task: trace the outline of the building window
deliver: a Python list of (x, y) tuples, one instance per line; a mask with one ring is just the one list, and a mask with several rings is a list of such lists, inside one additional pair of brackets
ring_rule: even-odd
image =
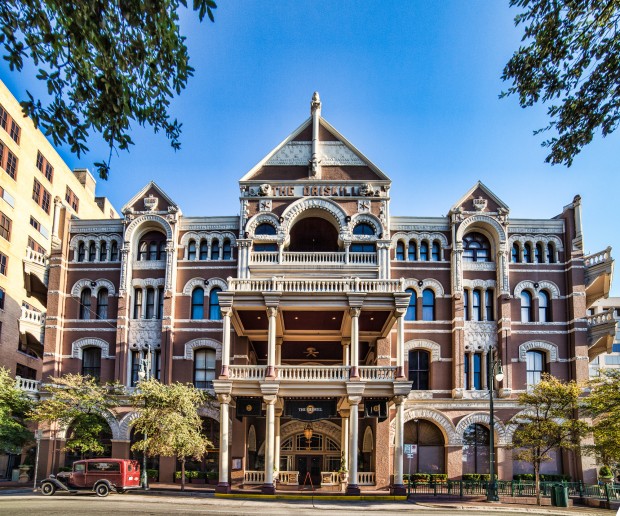
[(65, 201), (71, 206), (76, 213), (78, 213), (79, 209), (79, 200), (78, 198), (72, 190), (67, 185), (66, 190)]
[(101, 241), (100, 243), (99, 256), (99, 261), (103, 262), (106, 261), (107, 257), (107, 245), (106, 241)]
[(527, 291), (523, 291), (520, 296), (521, 300), (521, 322), (532, 322), (533, 319), (532, 314), (532, 295)]
[(6, 132), (8, 125), (7, 126), (8, 121), (8, 114), (6, 110), (4, 109), (2, 105), (0, 105), (0, 127), (2, 127)]
[(428, 261), (429, 257), (429, 252), (428, 243), (423, 241), (420, 245), (420, 261)]
[(138, 261), (146, 261), (147, 257), (147, 253), (148, 245), (146, 242), (142, 242), (139, 244)]
[(87, 347), (82, 350), (82, 370), (81, 374), (84, 376), (89, 376), (97, 380), (100, 380), (101, 362), (101, 348), (97, 347)]
[(1, 288), (0, 289), (0, 310), (2, 310), (4, 309), (5, 301), (5, 290)]
[(96, 259), (96, 245), (94, 241), (90, 241), (89, 243), (88, 256), (88, 261), (93, 263)]
[(36, 370), (32, 368), (25, 366), (21, 364), (17, 363), (16, 366), (16, 376), (26, 379), (36, 380)]
[(152, 357), (153, 369), (153, 378), (154, 378), (159, 381), (160, 380), (161, 372), (161, 350), (155, 350), (153, 353)]
[(526, 263), (532, 263), (532, 252), (531, 245), (530, 243), (526, 243), (524, 244), (523, 255), (523, 261)]
[(14, 141), (19, 144), (20, 142), (20, 136), (21, 130), (18, 124), (13, 120), (12, 120), (9, 134)]
[(405, 291), (411, 294), (408, 307), (405, 316), (405, 321), (416, 321), (417, 294), (414, 289), (409, 288)]
[(11, 237), (11, 227), (12, 223), (11, 219), (7, 217), (4, 213), (0, 212), (0, 236), (9, 241)]
[(81, 241), (78, 244), (77, 256), (78, 254), (77, 261), (80, 262), (84, 262), (85, 258), (85, 243)]
[(17, 157), (7, 148), (6, 156), (7, 155), (6, 159), (5, 170), (10, 177), (14, 180), (16, 180), (18, 161)]
[(97, 319), (108, 319), (108, 290), (102, 287), (97, 294), (97, 310), (96, 315)]
[(535, 246), (535, 262), (538, 263), (544, 263), (544, 254), (543, 247), (541, 243), (537, 243)]
[(262, 223), (256, 227), (254, 234), (257, 235), (276, 235), (276, 228), (270, 224), (266, 223)]
[(550, 297), (547, 291), (542, 290), (538, 294), (538, 300), (539, 304), (538, 311), (539, 319), (538, 317), (539, 322), (551, 322), (551, 308)]
[(155, 315), (155, 290), (152, 288), (146, 288), (146, 314), (145, 319), (153, 319)]
[(254, 243), (253, 248), (254, 252), (277, 252), (278, 248), (277, 244), (273, 243), (268, 243), (258, 244)]
[[(207, 260), (208, 258), (208, 253), (209, 245), (207, 241), (203, 239), (200, 243), (200, 250), (199, 259), (202, 260)], [(195, 254), (195, 249), (194, 251), (194, 256)], [(195, 242), (194, 245), (195, 247)]]
[(417, 259), (417, 247), (415, 242), (414, 241), (410, 241), (408, 245), (408, 260), (411, 261), (416, 261)]
[(0, 274), (5, 275), (7, 275), (8, 263), (8, 258), (5, 254), (1, 253), (0, 254)]
[(91, 290), (88, 288), (84, 288), (81, 293), (80, 300), (79, 319), (86, 320), (90, 320), (91, 296)]
[(141, 357), (139, 351), (131, 351), (131, 373), (130, 386), (135, 387), (139, 380), (140, 363)]
[(494, 293), (493, 289), (487, 289), (485, 292), (485, 299), (486, 321), (495, 321), (494, 312)]
[(40, 254), (45, 254), (46, 251), (44, 247), (37, 243), (32, 237), (28, 236), (27, 241), (27, 247)]
[(518, 243), (514, 242), (512, 246), (511, 259), (513, 263), (519, 263), (520, 259), (519, 252), (519, 247)]
[(210, 349), (199, 349), (194, 351), (194, 387), (201, 389), (209, 389), (213, 387), (213, 381), (215, 377), (215, 360), (216, 354), (214, 350)]
[(222, 259), (225, 260), (230, 260), (232, 255), (231, 254), (231, 245), (230, 240), (226, 239), (223, 241), (222, 252)]
[(463, 474), (488, 474), (489, 470), (489, 457), (490, 435), (489, 429), (481, 424), (476, 423), (471, 425), (464, 431), (463, 438)]
[(351, 252), (360, 253), (371, 253), (375, 252), (375, 245), (371, 243), (353, 243), (350, 248)]
[(118, 259), (118, 244), (116, 241), (112, 241), (111, 246), (111, 261), (117, 261)]
[(365, 223), (360, 223), (354, 227), (353, 232), (354, 235), (361, 235), (370, 236), (375, 235), (375, 232), (373, 228), (369, 224)]
[(463, 237), (463, 260), (473, 262), (489, 262), (491, 254), (490, 251), (490, 244), (488, 239), (482, 234), (477, 232), (473, 232)]
[(555, 251), (554, 247), (552, 243), (547, 244), (547, 262), (552, 264), (555, 263)]
[(465, 288), (463, 298), (464, 318), (465, 322), (466, 321), (470, 320), (470, 316), (469, 295), (470, 290), (466, 289)]
[(411, 381), (413, 390), (429, 390), (429, 352), (424, 350), (413, 350), (409, 352), (409, 381)]
[(398, 261), (404, 261), (404, 245), (403, 243), (399, 241), (396, 246), (396, 250), (395, 259)]
[(38, 231), (40, 232), (41, 226), (39, 222), (33, 217), (31, 215), (30, 220), (30, 225)]
[[(481, 374), (482, 354), (478, 353), (465, 355), (464, 372), (465, 389), (468, 390), (472, 389), (477, 390), (481, 390), (481, 381), (482, 379)], [(473, 375), (470, 377), (472, 373), (470, 360), (473, 360)]]
[(142, 301), (143, 294), (142, 289), (138, 288), (136, 290), (135, 288), (134, 303), (134, 312), (133, 317), (134, 319), (138, 319), (142, 318)]
[(53, 168), (47, 160), (39, 150), (37, 154), (36, 164), (37, 168), (41, 171), (51, 183), (53, 179)]
[(161, 287), (158, 287), (158, 308), (157, 319), (163, 319), (164, 305), (164, 290), (163, 286), (159, 286)]
[(32, 199), (47, 213), (50, 213), (51, 200), (51, 196), (50, 192), (45, 189), (36, 179), (34, 179)]
[(481, 298), (481, 291), (477, 289), (473, 291), (472, 308), (472, 320), (477, 321), (482, 321)]
[(211, 249), (211, 260), (219, 260), (219, 255), (220, 251), (219, 247), (219, 243), (216, 239), (212, 242)]
[(165, 242), (164, 235), (156, 231), (151, 231), (142, 237), (138, 244), (138, 261), (155, 261), (165, 259)]
[(158, 243), (153, 241), (152, 240), (149, 244), (148, 259), (150, 261), (155, 261), (159, 259), (158, 250), (159, 250)]
[(435, 296), (434, 292), (430, 289), (424, 289), (422, 297), (423, 307), (422, 320), (427, 321), (435, 321)]
[(432, 260), (435, 261), (440, 261), (441, 250), (440, 247), (439, 243), (435, 241), (432, 245)]
[(221, 320), (222, 318), (218, 293), (221, 292), (221, 288), (214, 288), (210, 290), (209, 299), (209, 320)]
[(541, 381), (542, 375), (545, 371), (545, 354), (541, 351), (534, 350), (526, 352), (526, 382), (529, 387), (537, 384)]
[(198, 320), (204, 318), (204, 289), (200, 287), (193, 289), (191, 300), (191, 319)]

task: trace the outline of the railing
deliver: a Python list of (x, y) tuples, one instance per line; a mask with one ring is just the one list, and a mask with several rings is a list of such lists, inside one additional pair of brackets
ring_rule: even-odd
[(343, 252), (291, 252), (287, 251), (282, 253), (282, 261), (278, 252), (252, 252), (250, 258), (250, 263), (255, 264), (273, 264), (296, 265), (314, 264), (337, 265), (344, 265), (348, 264), (359, 265), (376, 265), (377, 261), (376, 252), (371, 252), (367, 253), (361, 252), (349, 252), (347, 261), (347, 253)]
[(25, 260), (35, 263), (44, 267), (47, 265), (47, 258), (45, 254), (37, 252), (27, 246), (26, 251)]
[(32, 392), (34, 393), (39, 391), (40, 381), (29, 379), (23, 378), (19, 376), (16, 376), (15, 379), (16, 382), (15, 387), (20, 390), (28, 392)]
[(375, 472), (358, 472), (358, 485), (362, 486), (371, 485), (375, 485), (376, 483), (375, 476)]
[(586, 316), (587, 326), (589, 327), (616, 321), (614, 320), (614, 309), (610, 308), (603, 312), (592, 315)]
[(297, 485), (299, 482), (299, 471), (279, 471), (277, 474), (277, 479), (280, 484), (291, 485)]
[(306, 381), (346, 381), (349, 377), (349, 366), (277, 366), (277, 378), (281, 380)]
[(365, 381), (391, 381), (395, 379), (396, 367), (365, 366), (361, 366), (359, 369), (360, 380)]
[(332, 486), (340, 484), (339, 472), (321, 472), (321, 486)]
[(21, 315), (20, 320), (26, 322), (31, 323), (35, 325), (42, 325), (45, 321), (45, 314), (41, 312), (33, 310), (23, 307), (21, 307)]
[(267, 366), (249, 365), (235, 365), (233, 366), (229, 366), (229, 379), (239, 380), (256, 381), (261, 381), (265, 379), (266, 372)]
[(279, 252), (252, 252), (250, 256), (250, 263), (255, 264), (277, 264), (279, 257)]
[(245, 470), (244, 473), (244, 479), (243, 483), (249, 485), (260, 485), (265, 483), (265, 474), (264, 470), (260, 471), (249, 471)]
[(611, 260), (611, 252), (612, 248), (609, 247), (604, 250), (584, 257), (585, 266), (589, 267), (607, 262), (607, 261)]
[(404, 285), (402, 280), (386, 280), (351, 278), (339, 279), (289, 278), (237, 279), (233, 278), (229, 282), (229, 289), (233, 292), (257, 292), (274, 291), (292, 293), (308, 293), (312, 292), (331, 293), (347, 293), (354, 292), (377, 293), (391, 293), (404, 291)]

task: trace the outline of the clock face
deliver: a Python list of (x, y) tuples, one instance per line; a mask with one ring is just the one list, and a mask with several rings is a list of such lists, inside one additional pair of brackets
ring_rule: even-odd
[(247, 404), (249, 405), (246, 405), (246, 411), (251, 412), (253, 408), (251, 404)]

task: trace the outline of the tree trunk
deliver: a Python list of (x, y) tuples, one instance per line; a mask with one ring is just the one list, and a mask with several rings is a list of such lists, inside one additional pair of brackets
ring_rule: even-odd
[(181, 479), (181, 491), (184, 491), (185, 489), (185, 460), (184, 457), (181, 461), (181, 474), (182, 472)]
[(539, 480), (540, 476), (539, 471), (540, 467), (540, 463), (537, 461), (535, 461), (534, 464), (535, 481), (536, 499), (537, 505), (540, 506), (541, 504), (540, 485)]

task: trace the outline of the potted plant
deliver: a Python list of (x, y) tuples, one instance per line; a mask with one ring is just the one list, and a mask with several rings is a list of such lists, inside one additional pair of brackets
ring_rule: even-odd
[(610, 467), (606, 465), (604, 465), (600, 468), (599, 473), (599, 479), (604, 483), (612, 483), (613, 481), (613, 475), (612, 471)]
[(147, 469), (147, 477), (150, 483), (151, 482), (157, 482), (158, 480), (158, 475), (159, 473), (158, 469)]
[(342, 453), (341, 456), (340, 467), (338, 472), (339, 474), (339, 479), (340, 483), (347, 483), (348, 479), (348, 472), (346, 460), (344, 453)]
[(194, 471), (192, 472), (191, 483), (194, 484), (205, 484), (206, 482), (206, 472), (198, 471)]
[(209, 485), (217, 485), (218, 483), (218, 473), (214, 471), (211, 471), (206, 473), (206, 478), (207, 480)]
[[(182, 473), (181, 471), (175, 471), (175, 473), (174, 477), (175, 483), (181, 483), (181, 479)], [(186, 471), (185, 474), (185, 479), (186, 483), (189, 477), (188, 474), (190, 472)]]

